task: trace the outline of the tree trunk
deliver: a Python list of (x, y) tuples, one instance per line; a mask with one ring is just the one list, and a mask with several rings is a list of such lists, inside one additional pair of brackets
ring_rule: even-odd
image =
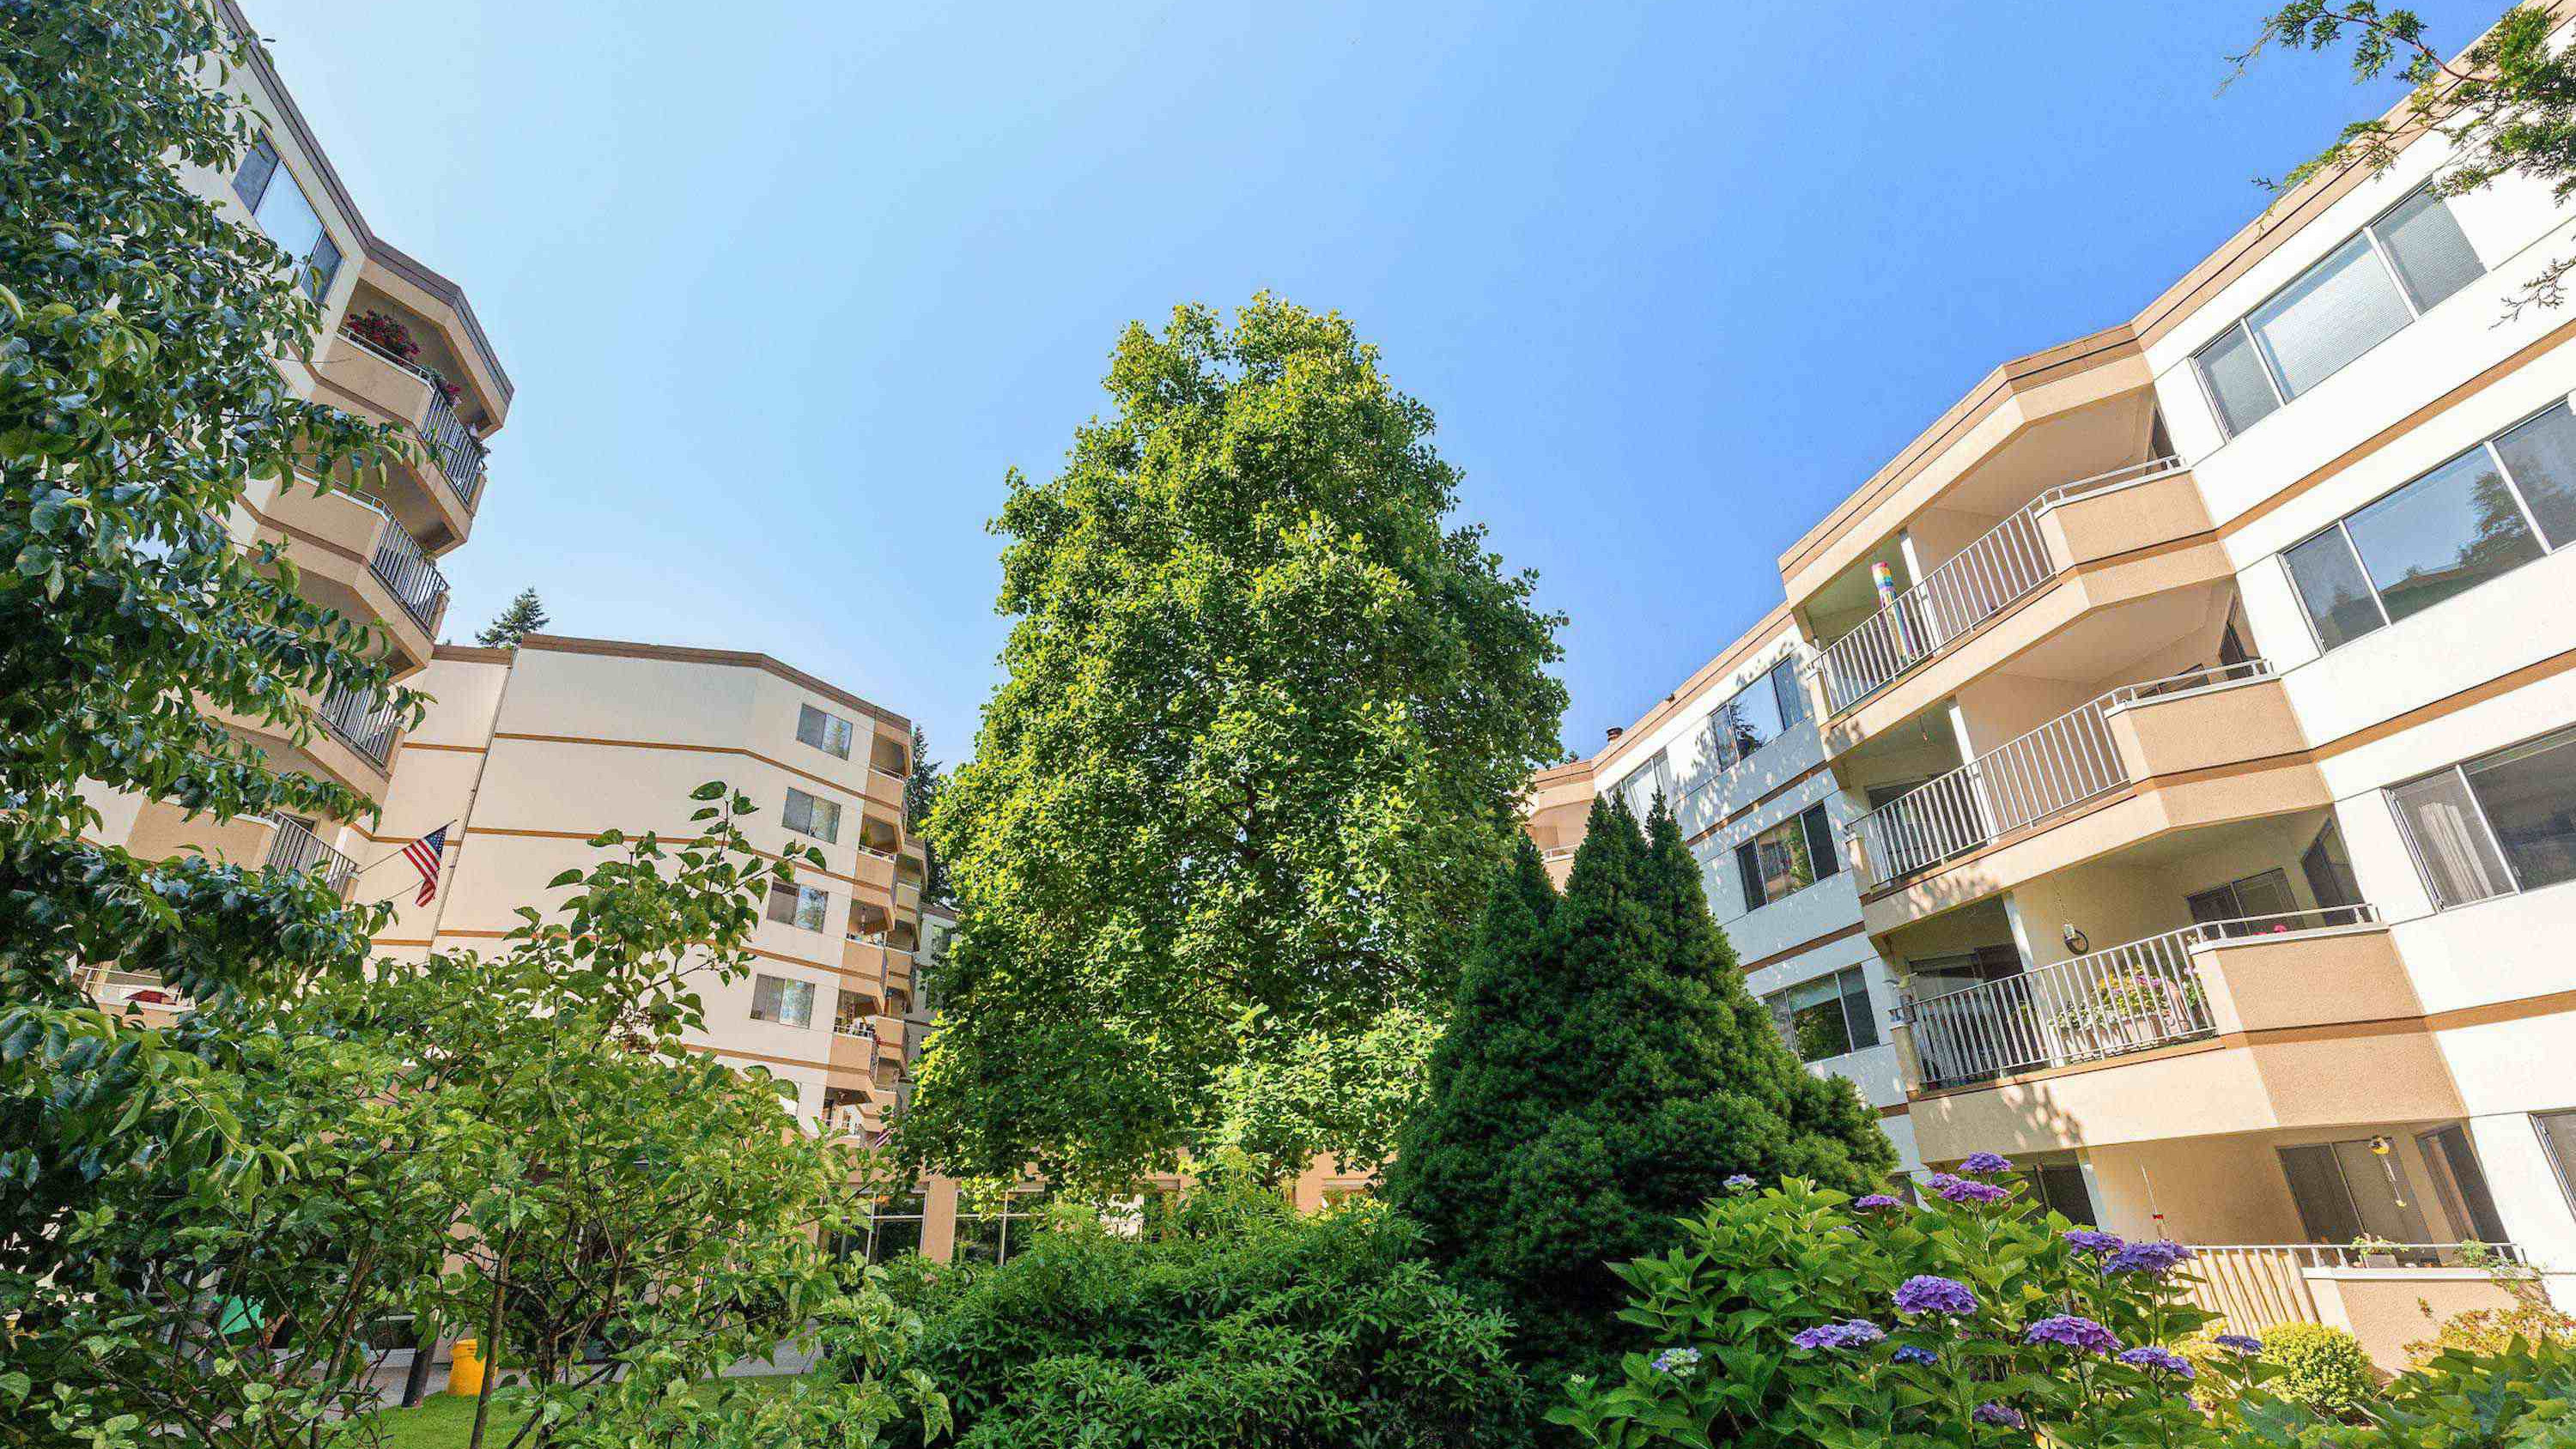
[(508, 1250), (505, 1245), (497, 1259), (491, 1305), (487, 1317), (484, 1337), (478, 1346), (483, 1360), (483, 1378), (479, 1386), (476, 1406), (467, 1449), (483, 1449), (491, 1398), (499, 1377), (500, 1339), (505, 1299), (508, 1281)]

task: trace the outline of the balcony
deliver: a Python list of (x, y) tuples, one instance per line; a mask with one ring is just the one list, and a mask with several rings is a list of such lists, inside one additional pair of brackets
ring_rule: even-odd
[(274, 544), (299, 569), (301, 589), (313, 602), (359, 620), (380, 624), (410, 667), (424, 667), (429, 661), (447, 598), (447, 583), (437, 566), (414, 539), (408, 526), (388, 510), (383, 500), (339, 484), (326, 487), (296, 475), (253, 503), (259, 542)]
[(392, 704), (375, 695), (347, 689), (335, 690), (324, 702), (317, 716), (332, 736), (382, 771), (387, 765), (400, 728), (400, 717)]
[(450, 588), (438, 566), (399, 524), (389, 519), (370, 554), (370, 570), (421, 630), (434, 635), (443, 613)]
[[(2171, 830), (2324, 804), (2328, 797), (2269, 662), (2256, 659), (2198, 669), (2110, 690), (1871, 810), (1845, 831), (1846, 851), (1860, 875), (1871, 929), (1876, 933), (2007, 888), (2016, 882)], [(2100, 826), (2070, 833), (2063, 826), (2098, 815)]]
[[(1896, 1024), (1918, 1143), (1925, 1161), (1954, 1160), (1980, 1148), (2012, 1153), (2084, 1148), (2122, 1147), (2187, 1156), (2216, 1136), (2253, 1144), (2265, 1132), (2315, 1133), (2367, 1121), (2440, 1121), (2461, 1115), (2459, 1092), (2432, 1037), (2414, 1025), (2424, 1010), (2388, 930), (2369, 905), (2348, 905), (2194, 925), (1906, 1004)], [(2351, 1082), (2364, 1070), (2371, 1090), (2356, 1097)]]
[(2197, 1306), (2224, 1317), (2227, 1331), (2257, 1336), (2283, 1324), (2319, 1324), (2352, 1331), (2381, 1370), (2394, 1373), (2406, 1367), (2405, 1344), (2430, 1337), (2432, 1325), (2457, 1313), (2478, 1309), (2509, 1311), (2516, 1305), (2497, 1275), (2530, 1270), (2525, 1253), (2513, 1243), (2375, 1244), (2371, 1245), (2265, 1244), (2196, 1245), (2184, 1271), (2189, 1296)]
[(334, 894), (345, 895), (356, 868), (354, 862), (293, 820), (278, 818), (270, 821), (273, 831), (263, 867), (272, 872), (302, 875), (319, 872)]
[(2048, 488), (1925, 574), (1819, 651), (1809, 670), (1826, 715), (1826, 743), (1835, 753), (1922, 710), (1996, 665), (2037, 645), (2089, 613), (2232, 577), (2192, 475), (2176, 459), (2166, 457)]
[(488, 448), (460, 416), (448, 380), (345, 329), (334, 336), (316, 371), (337, 397), (368, 416), (409, 428), (423, 447), (425, 467), (401, 470), (416, 477), (444, 523), (436, 532), (460, 540), (467, 532), (485, 474)]

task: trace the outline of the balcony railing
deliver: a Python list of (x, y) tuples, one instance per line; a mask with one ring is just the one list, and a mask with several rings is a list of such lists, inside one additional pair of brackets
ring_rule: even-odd
[(2143, 482), (2180, 469), (2179, 459), (2168, 456), (2052, 487), (1936, 568), (1865, 621), (1820, 651), (1813, 668), (1831, 713), (1860, 702), (2048, 581), (2057, 571), (2038, 524), (2045, 510), (2082, 496)]
[(264, 864), (269, 871), (301, 875), (320, 870), (333, 892), (344, 894), (356, 867), (348, 857), (322, 841), (309, 830), (292, 820), (276, 818), (271, 821), (273, 832)]
[(2271, 677), (2270, 663), (2257, 658), (2120, 687), (1999, 746), (1858, 818), (1846, 831), (1846, 841), (1859, 847), (1862, 873), (1872, 888), (1882, 887), (1966, 853), (1996, 839), (2127, 784), (2129, 776), (2109, 727), (2108, 712), (2148, 699), (2165, 698)]
[(2197, 924), (1919, 1002), (1909, 1000), (1905, 1009), (1925, 1089), (1959, 1086), (2024, 1072), (2103, 1059), (2215, 1034), (2216, 1026), (2193, 947), (2298, 932), (2345, 929), (2377, 921), (2376, 911), (2366, 904)]
[(2222, 1315), (2229, 1331), (2256, 1336), (2285, 1323), (2324, 1323), (2308, 1274), (2313, 1271), (2388, 1266), (2407, 1268), (2482, 1268), (2528, 1266), (2528, 1257), (2513, 1243), (2469, 1244), (2379, 1244), (2370, 1247), (2294, 1244), (2197, 1245), (2183, 1269), (2188, 1295), (2199, 1308)]
[(483, 478), (487, 448), (456, 413), (448, 394), (449, 382), (433, 370), (399, 356), (344, 327), (341, 335), (362, 349), (421, 378), (428, 386), (429, 400), (418, 429), (437, 457), (441, 472), (462, 503), (471, 509)]
[(449, 586), (440, 569), (399, 522), (388, 515), (370, 562), (371, 569), (423, 629), (434, 629)]
[(387, 763), (400, 722), (392, 704), (375, 695), (348, 689), (335, 690), (324, 702), (319, 716), (330, 731), (353, 749), (381, 767)]

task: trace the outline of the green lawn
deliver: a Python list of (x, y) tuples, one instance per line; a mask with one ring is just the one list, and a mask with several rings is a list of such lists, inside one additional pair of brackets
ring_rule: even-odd
[[(362, 1422), (371, 1424), (381, 1436), (371, 1441), (388, 1449), (463, 1449), (469, 1440), (475, 1407), (474, 1398), (435, 1394), (413, 1409), (388, 1409)], [(512, 1413), (496, 1401), (486, 1433), (486, 1446), (505, 1445), (526, 1416)], [(745, 1381), (766, 1388), (779, 1388), (795, 1381), (795, 1376), (782, 1375)], [(367, 1435), (352, 1432), (347, 1439), (350, 1449), (360, 1449), (371, 1442)]]

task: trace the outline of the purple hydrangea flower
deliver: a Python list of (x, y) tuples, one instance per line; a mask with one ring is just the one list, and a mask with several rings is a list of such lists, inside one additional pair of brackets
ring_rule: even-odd
[(2116, 1253), (2127, 1246), (2126, 1241), (2114, 1234), (2091, 1229), (2078, 1228), (2061, 1233), (2062, 1239), (2077, 1251), (2084, 1253), (2109, 1254)]
[(1939, 1361), (1939, 1355), (1931, 1350), (1911, 1345), (1905, 1345), (1894, 1349), (1892, 1356), (1893, 1361), (1898, 1363), (1920, 1365), (1936, 1365)]
[(1934, 1174), (1929, 1180), (1937, 1195), (1952, 1203), (1967, 1203), (1990, 1204), (2002, 1201), (2010, 1195), (2009, 1190), (1995, 1185), (1971, 1181), (1951, 1174)]
[(2195, 1369), (2178, 1355), (2159, 1347), (2147, 1346), (2128, 1350), (2117, 1355), (2120, 1362), (2158, 1374), (2166, 1375), (2188, 1381), (2196, 1377)]
[(2014, 1164), (2010, 1159), (1989, 1151), (1980, 1151), (1969, 1156), (1962, 1162), (1960, 1170), (1965, 1173), (1980, 1176), (1990, 1176), (2013, 1170)]
[(1952, 1279), (1928, 1275), (1917, 1275), (1907, 1280), (1892, 1295), (1897, 1311), (1907, 1316), (1937, 1313), (1961, 1315), (1974, 1313), (1979, 1306), (1977, 1298), (1967, 1286)]
[(1685, 1377), (1694, 1372), (1701, 1359), (1701, 1355), (1698, 1350), (1684, 1347), (1668, 1349), (1657, 1355), (1651, 1362), (1651, 1367), (1657, 1371), (1678, 1377)]
[(1837, 1349), (1872, 1344), (1885, 1339), (1884, 1330), (1865, 1320), (1854, 1319), (1836, 1323), (1829, 1323), (1794, 1334), (1791, 1341), (1798, 1347), (1813, 1350)]
[(1729, 1176), (1723, 1180), (1722, 1186), (1729, 1192), (1741, 1192), (1753, 1188), (1757, 1181), (1749, 1175), (1738, 1173)]
[(2118, 1339), (2103, 1325), (2091, 1319), (2069, 1315), (2054, 1315), (2030, 1325), (2025, 1334), (2025, 1342), (2031, 1344), (2053, 1343), (2083, 1352), (2101, 1354), (2116, 1352), (2120, 1347)]
[(1864, 1211), (1874, 1211), (1903, 1206), (1901, 1199), (1885, 1193), (1873, 1193), (1857, 1199), (1853, 1205), (1856, 1209)]
[(2222, 1334), (2215, 1337), (2213, 1341), (2216, 1345), (2241, 1355), (2253, 1355), (2259, 1353), (2262, 1347), (2260, 1340), (2250, 1336), (2237, 1334)]
[(2184, 1245), (2168, 1241), (2128, 1244), (2102, 1260), (2101, 1270), (2104, 1274), (2137, 1273), (2161, 1276), (2192, 1255), (2191, 1249)]
[(1972, 1411), (1971, 1418), (1981, 1424), (2017, 1429), (2026, 1427), (2026, 1420), (2020, 1412), (2004, 1404), (1990, 1401), (1979, 1405)]

